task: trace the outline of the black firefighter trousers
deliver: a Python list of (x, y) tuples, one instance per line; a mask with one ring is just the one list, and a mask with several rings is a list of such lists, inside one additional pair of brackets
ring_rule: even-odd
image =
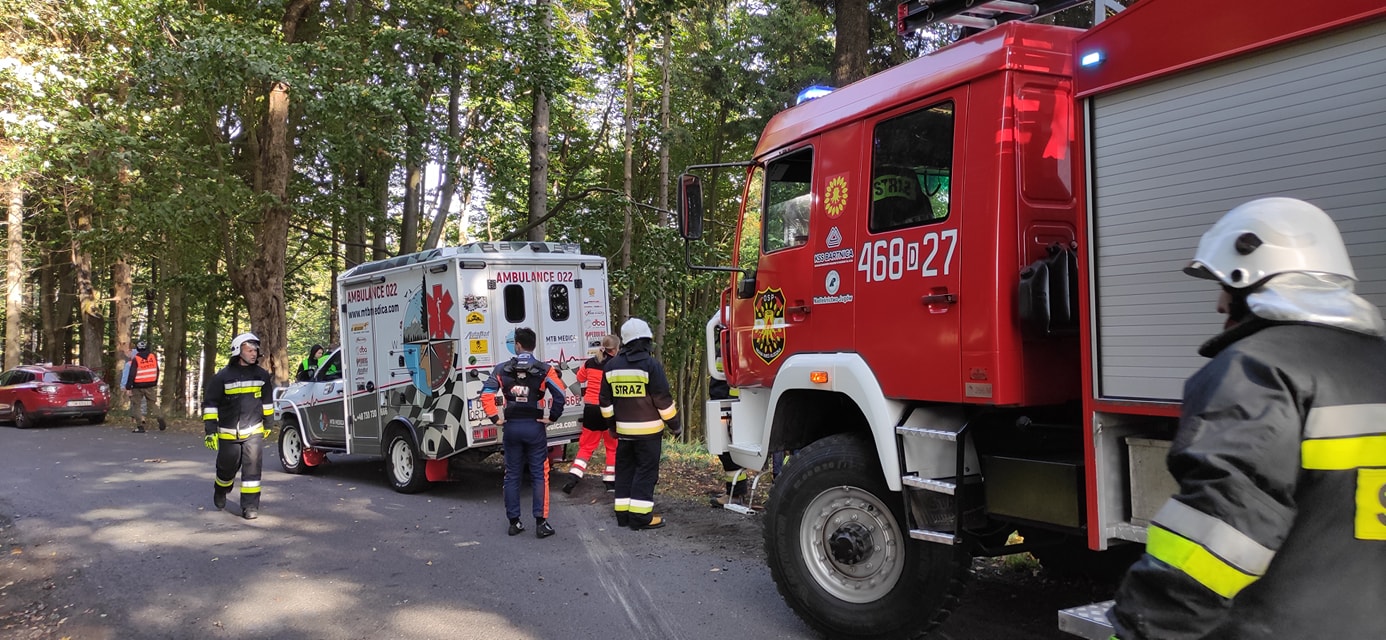
[(653, 518), (654, 496), (655, 487), (658, 481), (658, 469), (662, 447), (662, 433), (636, 436), (618, 435), (618, 441), (614, 490), (615, 494), (615, 511), (619, 522), (633, 526), (647, 526)]
[(241, 494), (240, 501), (242, 510), (259, 508), (261, 488), (262, 454), (264, 438), (261, 433), (256, 433), (243, 440), (219, 440), (218, 445), (216, 464), (215, 490), (217, 494), (223, 496), (230, 492), (238, 471), (241, 476)]

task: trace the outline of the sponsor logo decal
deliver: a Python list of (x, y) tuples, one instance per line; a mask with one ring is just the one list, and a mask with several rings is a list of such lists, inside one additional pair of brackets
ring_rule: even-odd
[(473, 311), (468, 313), (466, 317), (466, 324), (470, 325), (477, 324), (483, 324), (485, 321), (485, 316), (478, 312)]
[(830, 270), (825, 278), (825, 289), (829, 295), (833, 295), (837, 294), (841, 284), (839, 272), (835, 270)]
[(463, 308), (468, 311), (484, 311), (488, 309), (488, 299), (486, 296), (474, 295), (465, 295), (463, 301)]
[(473, 339), (468, 342), (470, 346), (469, 351), (472, 354), (481, 354), (486, 353), (489, 351), (487, 339)]
[(841, 295), (821, 296), (816, 296), (813, 298), (813, 302), (820, 305), (835, 304), (843, 303), (844, 304), (853, 302), (854, 298), (852, 294), (845, 294)]
[(852, 248), (845, 248), (816, 253), (813, 257), (814, 266), (823, 266), (833, 264), (852, 262), (855, 254)]
[(837, 226), (833, 226), (830, 230), (826, 238), (826, 246), (831, 249), (836, 249), (841, 245), (843, 238), (839, 228)]
[(547, 336), (545, 338), (545, 342), (551, 344), (576, 342), (578, 338), (574, 335), (566, 334), (565, 335)]
[(845, 173), (834, 177), (829, 180), (824, 197), (824, 205), (827, 216), (831, 219), (839, 218), (845, 209), (848, 199), (848, 187)]
[(754, 305), (755, 318), (753, 326), (753, 335), (752, 344), (754, 352), (768, 365), (784, 353), (786, 338), (786, 325), (784, 317), (785, 307), (785, 298), (780, 288), (770, 288), (757, 293)]

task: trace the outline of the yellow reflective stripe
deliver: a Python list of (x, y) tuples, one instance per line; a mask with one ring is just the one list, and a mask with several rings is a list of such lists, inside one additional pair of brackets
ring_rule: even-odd
[(234, 482), (234, 478), (231, 480), (223, 481), (218, 478), (214, 479), (216, 486), (222, 487), (230, 487)]
[(214, 411), (209, 412), (205, 412), (202, 416), (203, 421), (210, 420), (218, 420), (218, 414)]
[(262, 409), (263, 415), (268, 416), (272, 415), (274, 411), (273, 405), (262, 405)]
[(1259, 576), (1264, 574), (1276, 552), (1266, 547), (1226, 522), (1205, 513), (1174, 499), (1169, 499), (1152, 519), (1154, 524), (1200, 545), (1245, 573)]
[(602, 417), (606, 418), (610, 418), (614, 416), (614, 406), (601, 406), (600, 410)]
[(1386, 467), (1386, 435), (1367, 436), (1326, 439), (1305, 439), (1301, 445), (1301, 464), (1304, 469), (1319, 470), (1347, 470), (1362, 467)]
[(632, 499), (629, 505), (629, 510), (631, 513), (644, 514), (652, 513), (654, 505), (655, 504), (651, 501), (636, 500)]
[(612, 383), (638, 383), (643, 384), (649, 382), (649, 373), (643, 370), (637, 369), (619, 369), (605, 372), (606, 380)]
[(625, 512), (629, 511), (630, 503), (630, 498), (615, 498), (614, 510), (617, 512)]
[(258, 486), (248, 487), (243, 484), (241, 488), (241, 494), (252, 493), (260, 493), (262, 488)]
[(677, 410), (675, 404), (671, 404), (668, 408), (659, 410), (660, 417), (664, 420), (670, 420), (677, 416)]
[(1305, 439), (1332, 438), (1381, 435), (1386, 431), (1386, 404), (1354, 404), (1311, 408), (1306, 418), (1304, 433)]
[(259, 387), (242, 387), (240, 388), (229, 388), (225, 390), (225, 395), (253, 394), (257, 397), (259, 397), (260, 389)]
[(1214, 555), (1198, 544), (1152, 523), (1148, 529), (1146, 550), (1149, 555), (1181, 571), (1216, 594), (1230, 599), (1259, 578), (1243, 572)]
[(656, 421), (634, 422), (625, 422), (617, 421), (616, 426), (616, 430), (618, 434), (631, 435), (646, 435), (658, 433), (664, 429), (664, 423), (661, 419)]

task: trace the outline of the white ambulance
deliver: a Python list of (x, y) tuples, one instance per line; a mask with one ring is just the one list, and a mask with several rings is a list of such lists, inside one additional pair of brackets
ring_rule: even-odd
[[(611, 332), (605, 257), (582, 255), (576, 243), (489, 242), (442, 248), (356, 266), (337, 279), (342, 346), (308, 380), (297, 382), (277, 395), (276, 418), (281, 424), (279, 455), (285, 471), (300, 474), (322, 463), (328, 452), (384, 456), (389, 483), (398, 491), (411, 494), (448, 477), (448, 465), (466, 451), (479, 459), (501, 448), (501, 428), (484, 419), (479, 392), (496, 365), (514, 357), (514, 330), (527, 326), (537, 333), (536, 357), (557, 368), (566, 387), (575, 381), (575, 370), (599, 348), (602, 337)], [(548, 427), (550, 445), (566, 444), (578, 436), (582, 397), (570, 389), (562, 418)]]

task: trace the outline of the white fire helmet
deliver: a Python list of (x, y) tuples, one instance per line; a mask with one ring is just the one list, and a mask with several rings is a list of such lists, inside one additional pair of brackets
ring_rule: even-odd
[(644, 321), (638, 318), (632, 317), (625, 322), (621, 327), (620, 331), (621, 337), (625, 344), (629, 344), (635, 340), (642, 338), (652, 339), (653, 335), (649, 325)]
[(244, 333), (235, 337), (231, 343), (231, 356), (236, 357), (240, 355), (241, 346), (248, 342), (253, 343), (258, 349), (260, 345), (260, 340), (254, 333)]
[(1202, 235), (1193, 260), (1184, 270), (1187, 275), (1218, 281), (1235, 290), (1256, 287), (1272, 276), (1289, 272), (1329, 274), (1357, 280), (1339, 230), (1331, 218), (1322, 209), (1301, 200), (1283, 197), (1271, 197), (1250, 201), (1231, 210)]

